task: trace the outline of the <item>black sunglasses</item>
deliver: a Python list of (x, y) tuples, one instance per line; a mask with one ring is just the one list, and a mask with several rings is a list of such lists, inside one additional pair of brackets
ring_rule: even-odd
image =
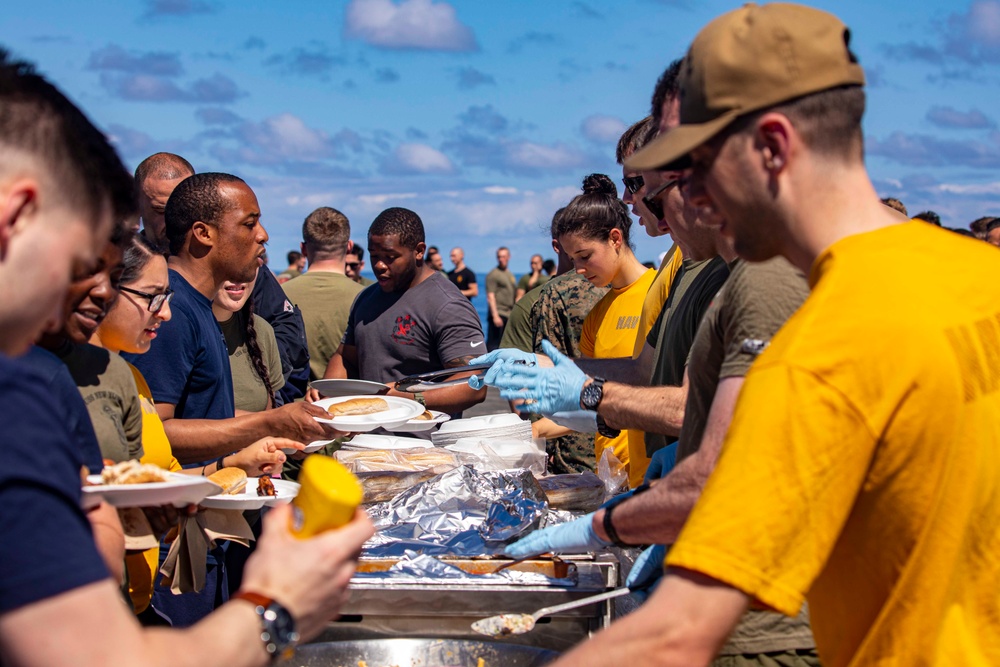
[(148, 311), (155, 314), (159, 312), (172, 298), (174, 291), (169, 289), (162, 293), (154, 294), (143, 292), (130, 288), (120, 286), (118, 290), (139, 296), (149, 300)]
[(639, 176), (625, 177), (622, 180), (627, 190), (634, 195), (644, 186), (644, 180), (642, 176), (638, 175)]
[(663, 206), (658, 199), (662, 193), (680, 182), (680, 178), (674, 178), (664, 182), (646, 196), (641, 199), (650, 212), (659, 220), (663, 219), (664, 213)]

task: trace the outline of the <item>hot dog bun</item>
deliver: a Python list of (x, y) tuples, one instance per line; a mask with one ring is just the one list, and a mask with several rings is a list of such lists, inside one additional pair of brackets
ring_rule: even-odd
[(356, 398), (333, 404), (329, 406), (328, 411), (333, 417), (370, 414), (389, 410), (389, 405), (383, 398)]
[(226, 467), (208, 476), (208, 479), (222, 487), (222, 494), (238, 494), (244, 489), (247, 483), (247, 475), (242, 469), (233, 467)]
[(429, 410), (425, 410), (423, 413), (414, 418), (414, 420), (434, 420), (434, 415)]

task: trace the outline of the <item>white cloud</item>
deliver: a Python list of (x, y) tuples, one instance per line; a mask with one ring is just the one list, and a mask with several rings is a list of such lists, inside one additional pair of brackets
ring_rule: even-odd
[(546, 145), (525, 141), (505, 145), (506, 161), (509, 166), (516, 169), (542, 170), (575, 168), (580, 167), (587, 163), (587, 157), (577, 148), (561, 143)]
[(581, 127), (581, 131), (584, 137), (591, 141), (598, 143), (602, 143), (617, 142), (620, 137), (628, 127), (620, 118), (604, 115), (591, 115), (583, 120)]
[(398, 4), (390, 0), (351, 0), (346, 9), (345, 32), (347, 37), (363, 40), (374, 46), (390, 49), (406, 49), (456, 51), (478, 51), (478, 45), (471, 29), (459, 21), (454, 8), (449, 3), (430, 0), (403, 0)]
[(963, 195), (1000, 195), (1000, 181), (987, 183), (962, 185), (964, 184), (942, 184), (938, 186), (938, 189), (944, 192)]
[(334, 149), (329, 135), (321, 130), (310, 128), (298, 117), (290, 113), (284, 113), (264, 119), (259, 123), (246, 122), (237, 129), (238, 137), (255, 150), (272, 157), (277, 156), (299, 160), (312, 160), (328, 158), (334, 156)]
[(384, 194), (361, 195), (354, 197), (358, 202), (368, 207), (384, 205), (388, 201), (412, 199), (418, 197), (418, 193), (388, 193)]
[(445, 174), (453, 172), (454, 167), (450, 159), (439, 151), (425, 144), (415, 143), (403, 143), (398, 146), (391, 156), (387, 157), (383, 164), (383, 168), (386, 173), (409, 174)]
[(513, 187), (497, 186), (487, 186), (482, 189), (484, 193), (495, 195), (515, 195), (518, 193), (518, 189)]

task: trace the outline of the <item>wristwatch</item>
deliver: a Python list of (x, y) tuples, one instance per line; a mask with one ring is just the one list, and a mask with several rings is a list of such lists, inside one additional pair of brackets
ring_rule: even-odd
[[(603, 398), (603, 386), (606, 380), (600, 377), (595, 377), (592, 382), (584, 387), (581, 392), (580, 399), (580, 403), (583, 408), (587, 410), (597, 411), (599, 405)], [(610, 428), (599, 413), (596, 418), (597, 428), (597, 432), (604, 437), (614, 438), (620, 435), (621, 430)]]
[(255, 611), (260, 619), (261, 637), (265, 649), (273, 661), (291, 656), (300, 638), (295, 626), (295, 621), (289, 611), (276, 601), (263, 595), (250, 592), (241, 591), (234, 594), (233, 599), (242, 599), (250, 602), (255, 605)]

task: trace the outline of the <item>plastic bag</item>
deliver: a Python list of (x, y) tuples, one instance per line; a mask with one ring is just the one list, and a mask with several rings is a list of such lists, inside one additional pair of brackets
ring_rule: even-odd
[(609, 447), (604, 449), (602, 456), (597, 465), (597, 474), (605, 486), (605, 500), (609, 499), (614, 496), (628, 489), (628, 472), (625, 466), (614, 454), (611, 448)]

